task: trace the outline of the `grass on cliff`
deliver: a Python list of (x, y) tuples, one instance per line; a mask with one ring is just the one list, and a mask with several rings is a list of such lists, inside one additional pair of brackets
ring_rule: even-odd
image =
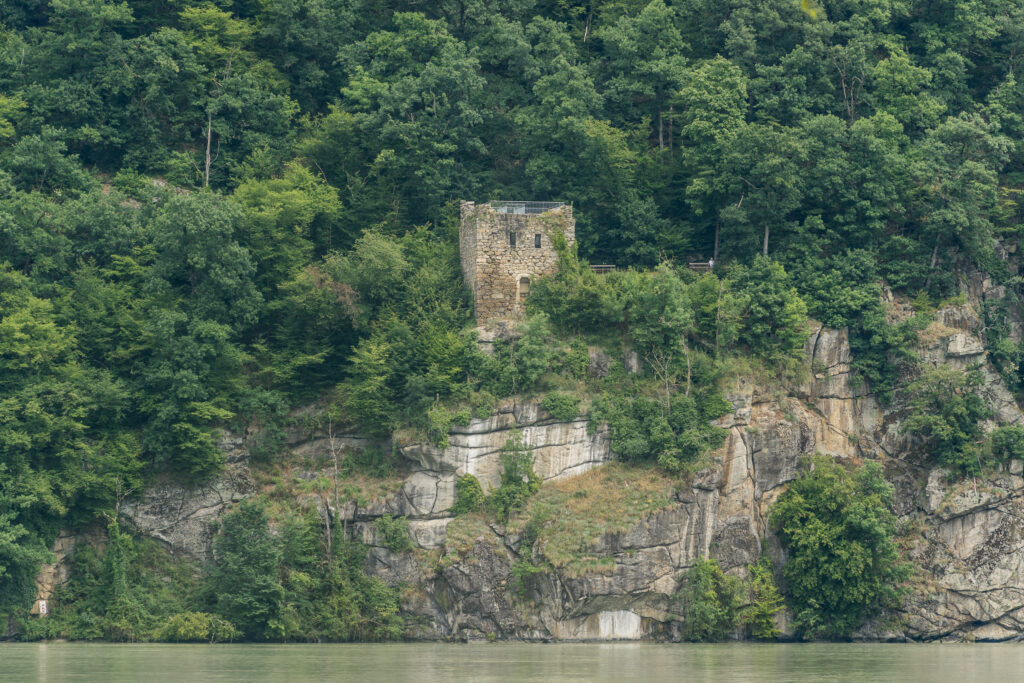
[(362, 507), (385, 500), (394, 495), (402, 486), (408, 473), (402, 460), (395, 456), (371, 449), (359, 450), (345, 448), (340, 452), (336, 482), (333, 458), (327, 453), (295, 455), (286, 451), (275, 461), (252, 469), (260, 492), (271, 501), (287, 502), (295, 499), (304, 500), (311, 496), (332, 500), (336, 493), (340, 505), (352, 500)]
[(614, 566), (614, 558), (601, 556), (591, 551), (591, 546), (604, 534), (626, 532), (647, 516), (670, 505), (677, 481), (654, 466), (640, 466), (611, 462), (575, 477), (544, 485), (519, 516), (510, 522), (508, 531), (525, 534), (525, 543), (536, 539), (535, 557), (543, 557), (553, 566), (572, 576), (611, 570)]

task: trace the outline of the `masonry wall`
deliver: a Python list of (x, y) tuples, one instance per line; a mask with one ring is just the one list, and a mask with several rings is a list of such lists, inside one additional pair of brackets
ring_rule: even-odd
[[(513, 317), (522, 312), (520, 297), (523, 277), (532, 282), (536, 276), (552, 274), (557, 271), (558, 258), (550, 235), (559, 230), (571, 244), (575, 237), (575, 226), (571, 206), (566, 205), (535, 215), (499, 213), (488, 204), (477, 205), (472, 202), (461, 202), (460, 249), (463, 275), (474, 294), (476, 320), (480, 322), (490, 319)], [(511, 233), (516, 233), (516, 245), (511, 246)], [(540, 234), (540, 247), (535, 246), (535, 238)]]

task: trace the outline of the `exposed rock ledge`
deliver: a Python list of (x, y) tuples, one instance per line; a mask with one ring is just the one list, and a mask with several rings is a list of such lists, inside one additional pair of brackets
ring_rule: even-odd
[[(796, 473), (802, 455), (823, 452), (839, 458), (879, 458), (897, 490), (898, 515), (922, 531), (912, 543), (911, 556), (919, 570), (896, 631), (867, 626), (859, 637), (932, 639), (951, 637), (984, 640), (1019, 639), (1024, 633), (1024, 484), (1019, 467), (986, 480), (948, 485), (940, 472), (930, 472), (908, 459), (908, 443), (900, 431), (900, 405), (885, 407), (850, 378), (850, 348), (845, 331), (815, 326), (806, 345), (812, 373), (808, 383), (787, 395), (767, 394), (742, 382), (729, 393), (735, 410), (719, 422), (729, 436), (710, 467), (668, 505), (623, 533), (601, 537), (587, 552), (612, 560), (606, 569), (577, 576), (555, 571), (533, 582), (528, 602), (514, 597), (510, 578), (520, 540), (495, 525), (473, 541), (470, 559), (428, 570), (409, 553), (392, 553), (378, 542), (372, 519), (385, 513), (409, 516), (412, 538), (421, 549), (445, 549), (456, 477), (473, 473), (486, 487), (499, 484), (500, 451), (513, 427), (521, 429), (525, 443), (534, 449), (537, 471), (546, 481), (571, 476), (610, 459), (607, 432), (588, 433), (585, 418), (562, 424), (543, 414), (534, 402), (505, 402), (493, 416), (452, 430), (450, 446), (444, 450), (418, 443), (399, 443), (399, 450), (412, 461), (410, 474), (395, 495), (360, 508), (351, 503), (342, 513), (373, 547), (367, 568), (388, 580), (407, 582), (405, 610), (418, 618), (414, 637), (468, 639), (485, 637), (564, 640), (673, 638), (676, 627), (666, 612), (678, 576), (699, 556), (711, 554), (729, 571), (740, 572), (766, 548), (779, 560), (782, 553), (767, 524), (768, 509)], [(233, 501), (252, 493), (254, 487), (243, 458), (238, 456), (220, 480), (194, 492), (163, 484), (122, 510), (134, 527), (165, 541), (172, 549), (199, 557), (209, 556), (210, 523)], [(974, 333), (977, 317), (967, 306), (940, 314), (941, 325), (921, 355), (925, 363), (966, 366), (980, 363), (986, 380), (986, 397), (1003, 424), (1024, 421), (1015, 401), (986, 362), (984, 350)], [(311, 453), (325, 450), (322, 437), (292, 440), (294, 453)]]

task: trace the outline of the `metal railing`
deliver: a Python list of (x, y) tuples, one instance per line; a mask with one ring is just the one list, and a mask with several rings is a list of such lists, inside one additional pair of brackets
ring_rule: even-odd
[(609, 264), (591, 264), (590, 267), (592, 271), (598, 274), (604, 274), (616, 270), (616, 266)]
[(517, 201), (493, 201), (489, 204), (497, 213), (534, 215), (543, 213), (566, 205), (561, 202)]

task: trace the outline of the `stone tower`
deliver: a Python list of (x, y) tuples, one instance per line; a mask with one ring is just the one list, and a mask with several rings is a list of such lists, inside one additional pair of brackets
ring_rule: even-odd
[(462, 273), (474, 296), (475, 314), (478, 324), (490, 319), (514, 317), (522, 312), (522, 305), (534, 276), (556, 273), (558, 258), (551, 237), (555, 231), (561, 232), (570, 244), (575, 240), (575, 226), (571, 205), (550, 202), (495, 202), (479, 205), (464, 200), (461, 204), (460, 246)]

